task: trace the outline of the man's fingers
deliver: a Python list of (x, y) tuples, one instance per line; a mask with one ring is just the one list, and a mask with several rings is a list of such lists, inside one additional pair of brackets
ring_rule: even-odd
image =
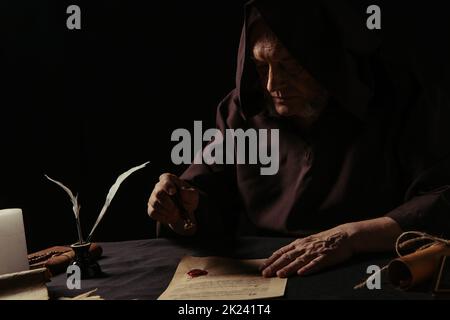
[[(177, 202), (172, 196), (180, 197), (181, 202), (180, 205), (183, 205), (188, 212), (194, 212), (198, 205), (199, 199), (198, 191), (195, 189), (190, 187), (188, 183), (184, 182), (175, 175), (166, 173), (160, 176), (159, 182), (156, 184), (148, 202), (148, 214), (154, 219), (166, 224), (168, 223), (173, 224), (180, 221), (182, 219), (180, 209)], [(178, 191), (180, 194), (176, 195)]]
[[(173, 204), (173, 209), (169, 210), (167, 200), (165, 205), (163, 202), (157, 199), (155, 195), (152, 195), (149, 201), (148, 206), (148, 213), (150, 217), (162, 223), (173, 223), (180, 219), (180, 214), (178, 209)], [(163, 216), (163, 220), (159, 219)]]
[(155, 209), (153, 206), (149, 205), (148, 208), (148, 213), (151, 218), (163, 224), (167, 224), (166, 225), (170, 223), (170, 219), (164, 213), (159, 210)]
[(154, 201), (156, 202), (156, 201), (160, 203), (166, 210), (172, 212), (177, 210), (178, 209), (172, 199), (170, 195), (165, 190), (160, 187), (155, 187), (155, 197)]
[(297, 274), (301, 276), (303, 275), (307, 275), (312, 273), (317, 272), (327, 267), (327, 261), (329, 261), (329, 257), (327, 260), (327, 255), (321, 255), (312, 260), (307, 264), (300, 268), (297, 272)]
[[(186, 188), (190, 188), (191, 186), (185, 181), (181, 179), (177, 176), (169, 173), (164, 173), (166, 174), (161, 175), (158, 181), (164, 184), (168, 184), (171, 188), (175, 189), (174, 191), (183, 187)], [(169, 193), (169, 194), (173, 195), (170, 193)]]
[(286, 246), (281, 248), (273, 253), (269, 258), (268, 257), (260, 267), (260, 271), (262, 271), (273, 263), (277, 260), (285, 253), (290, 251), (294, 249), (296, 247), (292, 244), (290, 244)]
[(176, 176), (169, 174), (163, 174), (160, 178), (158, 183), (156, 184), (155, 189), (156, 187), (160, 188), (166, 192), (170, 195), (174, 195), (176, 193), (179, 186), (179, 183), (177, 182), (178, 178)]
[(310, 262), (312, 258), (310, 256), (302, 255), (298, 257), (292, 262), (277, 272), (277, 276), (281, 278), (285, 278), (290, 276), (294, 274), (301, 268), (306, 265)]
[(269, 265), (263, 270), (262, 275), (265, 277), (270, 277), (275, 275), (279, 270), (288, 265), (293, 261), (299, 256), (301, 255), (301, 252), (297, 250), (292, 250), (281, 254), (278, 258), (278, 259)]

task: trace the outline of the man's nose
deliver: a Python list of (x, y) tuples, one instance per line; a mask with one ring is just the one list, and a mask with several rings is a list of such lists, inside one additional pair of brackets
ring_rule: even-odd
[(280, 71), (276, 65), (270, 65), (269, 67), (267, 81), (266, 88), (269, 92), (273, 92), (279, 90), (283, 85), (283, 79), (282, 75)]

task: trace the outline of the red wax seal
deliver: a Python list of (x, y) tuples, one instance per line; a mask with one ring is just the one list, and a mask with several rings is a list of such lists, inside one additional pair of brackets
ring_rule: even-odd
[(188, 277), (194, 278), (207, 275), (209, 273), (205, 270), (198, 269), (194, 269), (187, 272)]

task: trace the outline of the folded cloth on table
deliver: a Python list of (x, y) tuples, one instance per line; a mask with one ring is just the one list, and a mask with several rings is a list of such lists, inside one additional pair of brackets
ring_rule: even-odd
[[(70, 247), (66, 246), (54, 246), (28, 255), (28, 259), (31, 269), (46, 267), (50, 272), (52, 276), (65, 272), (70, 263), (72, 262), (75, 256), (74, 251)], [(92, 243), (89, 250), (92, 259), (97, 260), (101, 257), (102, 253), (102, 247), (96, 243)]]

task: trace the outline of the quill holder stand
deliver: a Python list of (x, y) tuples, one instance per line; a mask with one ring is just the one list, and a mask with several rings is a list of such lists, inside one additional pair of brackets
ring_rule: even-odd
[(100, 277), (102, 273), (100, 266), (97, 262), (93, 260), (91, 256), (89, 250), (92, 243), (77, 243), (70, 246), (74, 250), (75, 256), (72, 265), (79, 266), (81, 274), (81, 279), (88, 279)]

